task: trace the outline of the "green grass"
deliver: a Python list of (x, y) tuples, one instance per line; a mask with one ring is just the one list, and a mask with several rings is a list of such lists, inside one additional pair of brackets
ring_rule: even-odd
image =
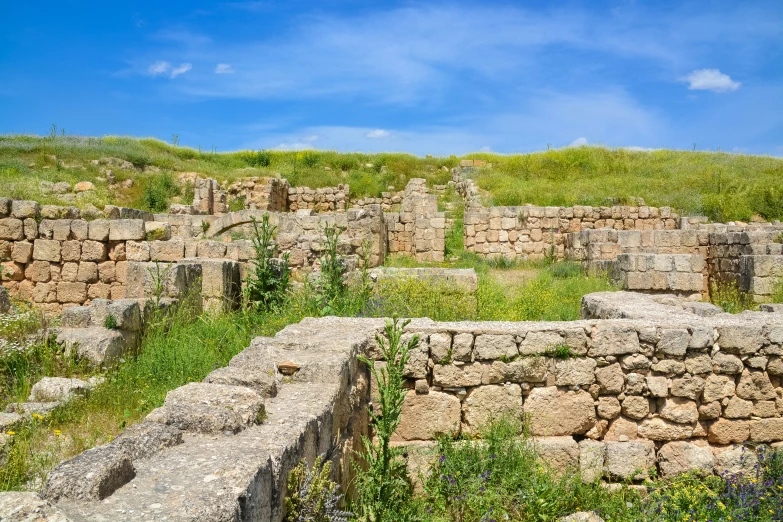
[(578, 511), (596, 511), (604, 520), (620, 522), (653, 521), (660, 522), (747, 521), (770, 522), (783, 517), (783, 450), (774, 454), (762, 447), (758, 448), (760, 459), (759, 476), (722, 477), (701, 475), (694, 472), (670, 479), (650, 478), (644, 484), (651, 493), (644, 498), (633, 490), (624, 486), (611, 492), (598, 482), (585, 480), (578, 470), (552, 469), (539, 459), (529, 437), (521, 432), (518, 422), (500, 418), (482, 430), (479, 442), (445, 438), (439, 442), (433, 468), (425, 482), (423, 493), (412, 500), (419, 514), (415, 519), (430, 522), (481, 522), (511, 520), (521, 522), (550, 522)]
[[(580, 147), (517, 155), (473, 154), (464, 157), (487, 160), (493, 167), (477, 169), (471, 174), (485, 194), (486, 203), (498, 205), (603, 205), (628, 202), (633, 197), (643, 197), (648, 205), (673, 207), (686, 214), (708, 216), (716, 221), (749, 220), (755, 215), (771, 220), (783, 218), (783, 196), (778, 181), (783, 175), (783, 160), (774, 157), (705, 152), (663, 150), (648, 152), (598, 147)], [(159, 140), (111, 136), (101, 137), (45, 137), (21, 135), (0, 135), (0, 196), (34, 199), (43, 203), (70, 204), (60, 196), (42, 193), (39, 181), (92, 181), (96, 186), (94, 193), (78, 198), (73, 204), (83, 207), (91, 202), (100, 208), (107, 203), (163, 208), (156, 198), (151, 205), (147, 185), (155, 183), (155, 174), (115, 170), (118, 181), (132, 176), (135, 185), (129, 189), (109, 191), (107, 183), (101, 180), (98, 168), (89, 164), (89, 160), (112, 156), (130, 161), (137, 167), (154, 166), (169, 172), (195, 171), (218, 180), (223, 184), (245, 177), (280, 174), (296, 186), (321, 187), (349, 183), (353, 197), (378, 196), (389, 187), (400, 191), (411, 177), (425, 177), (430, 185), (446, 183), (451, 176), (447, 169), (459, 163), (457, 156), (424, 158), (398, 153), (363, 154), (328, 151), (244, 151), (215, 153), (186, 147), (175, 147)], [(50, 155), (74, 167), (59, 168)]]

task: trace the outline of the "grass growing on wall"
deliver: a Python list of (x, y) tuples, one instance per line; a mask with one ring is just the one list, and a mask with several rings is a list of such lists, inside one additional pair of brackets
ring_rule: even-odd
[[(773, 157), (707, 152), (666, 150), (640, 151), (585, 146), (564, 148), (526, 154), (504, 155), (486, 153), (472, 154), (463, 157), (487, 160), (492, 166), (468, 173), (485, 193), (486, 203), (498, 205), (607, 205), (630, 202), (632, 197), (643, 197), (648, 205), (673, 207), (687, 214), (706, 215), (716, 221), (749, 220), (755, 215), (771, 220), (783, 218), (783, 192), (778, 182), (783, 176), (783, 160)], [(35, 199), (43, 203), (70, 204), (60, 196), (46, 193), (40, 189), (40, 181), (93, 181), (97, 189), (73, 201), (80, 208), (91, 202), (100, 208), (107, 203), (139, 205), (151, 174), (134, 171), (114, 170), (118, 180), (134, 178), (133, 188), (110, 191), (98, 168), (89, 164), (89, 160), (105, 157), (117, 157), (131, 162), (139, 169), (149, 166), (172, 172), (193, 171), (225, 183), (244, 177), (280, 175), (296, 186), (322, 187), (348, 183), (353, 197), (378, 196), (390, 187), (401, 191), (411, 177), (425, 177), (429, 184), (445, 184), (450, 178), (449, 169), (460, 162), (457, 156), (425, 158), (399, 153), (362, 154), (327, 151), (253, 151), (217, 152), (205, 143), (201, 149), (169, 145), (159, 140), (111, 136), (101, 137), (3, 135), (0, 139), (0, 196)], [(52, 160), (51, 155), (65, 162), (65, 168)]]

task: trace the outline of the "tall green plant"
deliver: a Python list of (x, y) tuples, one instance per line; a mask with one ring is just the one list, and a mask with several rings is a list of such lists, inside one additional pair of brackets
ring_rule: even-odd
[(317, 297), (319, 307), (322, 311), (322, 316), (337, 312), (337, 301), (344, 295), (346, 287), (344, 278), (347, 268), (343, 258), (338, 251), (339, 238), (344, 229), (338, 226), (327, 223), (324, 228), (324, 249), (320, 261), (320, 274)]
[(289, 258), (288, 253), (284, 253), (279, 259), (274, 258), (275, 244), (273, 237), (277, 228), (269, 223), (269, 214), (264, 214), (260, 227), (256, 219), (252, 218), (253, 230), (253, 245), (255, 252), (254, 258), (250, 260), (253, 269), (248, 276), (246, 287), (246, 301), (262, 310), (268, 310), (281, 304), (284, 300), (289, 286), (290, 274)]
[(316, 460), (312, 468), (308, 468), (304, 461), (300, 462), (289, 474), (287, 486), (288, 492), (285, 502), (286, 514), (283, 522), (345, 522), (354, 517), (352, 513), (340, 510), (339, 505), (343, 497), (338, 491), (340, 487), (330, 479), (331, 467), (331, 462), (324, 462), (320, 455)]
[(363, 457), (367, 464), (366, 471), (356, 462), (357, 478), (356, 485), (358, 514), (361, 520), (368, 522), (398, 521), (412, 519), (410, 504), (412, 490), (401, 448), (390, 447), (390, 440), (400, 423), (402, 406), (406, 394), (404, 368), (419, 341), (417, 334), (406, 342), (402, 341), (403, 330), (410, 320), (401, 322), (396, 317), (385, 325), (386, 338), (376, 334), (376, 339), (386, 364), (382, 366), (364, 356), (358, 358), (369, 367), (377, 382), (379, 411), (369, 410), (370, 415), (377, 442), (367, 436), (362, 438), (364, 450)]

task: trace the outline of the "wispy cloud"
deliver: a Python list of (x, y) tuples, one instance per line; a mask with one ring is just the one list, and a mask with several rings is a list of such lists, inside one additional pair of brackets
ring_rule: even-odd
[(580, 137), (575, 140), (568, 145), (571, 147), (577, 147), (584, 146), (588, 145), (588, 141), (585, 137)]
[(193, 65), (189, 63), (182, 63), (179, 67), (174, 67), (167, 61), (156, 61), (148, 67), (147, 71), (152, 77), (165, 75), (172, 79), (191, 70)]
[(219, 63), (218, 65), (217, 63), (215, 70), (215, 74), (230, 74), (235, 72), (235, 71), (231, 65), (223, 63)]
[(371, 139), (379, 139), (386, 138), (390, 136), (390, 132), (386, 130), (380, 129), (375, 129), (366, 133), (364, 137)]
[(148, 73), (154, 76), (160, 75), (168, 73), (171, 69), (171, 64), (166, 61), (158, 61), (148, 66)]
[(741, 83), (733, 80), (727, 75), (721, 72), (717, 69), (698, 69), (681, 79), (689, 83), (688, 89), (693, 90), (708, 90), (720, 93), (736, 91), (741, 87)]
[(170, 76), (172, 79), (191, 70), (192, 68), (192, 64), (188, 63), (184, 63), (177, 67), (173, 69), (172, 70)]

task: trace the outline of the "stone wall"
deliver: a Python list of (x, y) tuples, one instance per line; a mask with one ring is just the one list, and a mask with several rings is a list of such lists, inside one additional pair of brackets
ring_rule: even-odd
[[(783, 433), (783, 314), (762, 312), (728, 315), (709, 305), (684, 302), (673, 296), (649, 296), (623, 292), (591, 294), (583, 298), (583, 320), (557, 323), (536, 322), (438, 323), (425, 319), (413, 320), (403, 338), (418, 334), (419, 342), (404, 372), (409, 386), (394, 444), (407, 446), (409, 469), (426, 468), (437, 457), (435, 437), (445, 434), (474, 436), (485, 423), (504, 415), (527, 420), (539, 457), (561, 469), (579, 469), (588, 480), (639, 481), (656, 472), (666, 477), (694, 469), (718, 473), (752, 472), (755, 457), (742, 443), (781, 445)], [(282, 520), (287, 473), (300, 461), (324, 455), (334, 463), (334, 478), (347, 488), (353, 475), (349, 456), (360, 447), (359, 436), (369, 434), (366, 406), (378, 392), (357, 355), (379, 358), (375, 336), (382, 330), (383, 320), (323, 318), (288, 326), (273, 338), (257, 338), (225, 368), (215, 370), (200, 383), (192, 383), (170, 392), (161, 406), (114, 441), (61, 464), (49, 474), (41, 493), (60, 512), (76, 520), (109, 520), (121, 512), (124, 520), (145, 520), (152, 516), (177, 520)], [(570, 357), (557, 357), (567, 346)]]
[(58, 466), (49, 475), (41, 492), (50, 511), (73, 520), (218, 520), (279, 521), (283, 519), (287, 476), (302, 459), (311, 464), (318, 455), (332, 461), (333, 477), (347, 491), (353, 477), (352, 457), (361, 449), (361, 436), (368, 435), (369, 378), (367, 369), (357, 361), (357, 355), (367, 353), (369, 342), (382, 328), (382, 320), (326, 318), (308, 319), (285, 328), (273, 338), (257, 338), (225, 367), (214, 371), (201, 382), (194, 382), (169, 392), (162, 406), (152, 411), (142, 423), (132, 426), (111, 443), (90, 450)]
[(612, 280), (622, 288), (626, 290), (650, 293), (672, 293), (693, 300), (709, 299), (709, 292), (708, 279), (704, 273), (706, 266), (703, 256), (696, 254), (621, 254), (617, 257), (610, 273)]
[(345, 211), (347, 207), (349, 196), (349, 184), (341, 184), (336, 187), (325, 187), (316, 189), (312, 189), (307, 187), (291, 187), (288, 191), (288, 207), (289, 211), (294, 212), (301, 209), (309, 209), (319, 212)]
[(412, 178), (406, 187), (402, 200), (400, 212), (385, 212), (388, 234), (388, 251), (392, 254), (396, 253), (408, 255), (419, 261), (444, 261), (446, 221), (444, 212), (438, 212), (437, 196), (429, 194), (426, 184), (426, 180), (419, 178)]
[(228, 197), (232, 200), (240, 198), (244, 200), (245, 209), (264, 210), (272, 212), (283, 212), (287, 211), (288, 199), (288, 194), (290, 186), (286, 179), (262, 177), (253, 177), (233, 182), (227, 189)]
[[(79, 219), (40, 219), (40, 209), (35, 202), (14, 202), (14, 210), (9, 218), (0, 214), (0, 258), (3, 270), (2, 284), (11, 295), (34, 303), (51, 312), (58, 312), (64, 307), (88, 303), (94, 299), (120, 299), (126, 297), (128, 262), (177, 262), (192, 258), (236, 260), (243, 271), (254, 250), (249, 239), (231, 240), (230, 234), (220, 235), (250, 222), (251, 216), (261, 220), (262, 211), (244, 211), (221, 216), (159, 215), (155, 218), (167, 221), (145, 221), (141, 219), (101, 219), (90, 221)], [(270, 220), (278, 229), (277, 239), (280, 252), (288, 252), (293, 269), (310, 269), (317, 265), (323, 246), (323, 226), (331, 222), (344, 229), (339, 242), (339, 251), (350, 259), (357, 259), (364, 242), (369, 241), (371, 246), (371, 266), (381, 265), (385, 259), (387, 246), (386, 227), (382, 212), (377, 208), (369, 210), (351, 210), (341, 213), (312, 215), (306, 212), (270, 214)], [(193, 238), (204, 236), (206, 230), (200, 223), (212, 223), (213, 236), (221, 240)], [(172, 229), (179, 235), (172, 237)]]
[[(352, 208), (366, 208), (372, 205), (381, 205), (382, 210), (385, 212), (399, 211), (404, 195), (404, 191), (393, 192), (389, 191), (387, 192), (382, 192), (381, 197), (366, 197), (355, 200), (351, 203)], [(389, 190), (394, 189), (390, 185)]]
[(611, 207), (592, 207), (586, 206), (564, 207), (539, 207), (529, 205), (518, 207), (492, 207), (488, 208), (473, 206), (465, 209), (465, 248), (485, 257), (501, 257), (540, 259), (547, 257), (564, 260), (566, 234), (584, 230), (608, 228), (618, 230), (675, 230), (679, 216), (669, 208), (615, 206)]

